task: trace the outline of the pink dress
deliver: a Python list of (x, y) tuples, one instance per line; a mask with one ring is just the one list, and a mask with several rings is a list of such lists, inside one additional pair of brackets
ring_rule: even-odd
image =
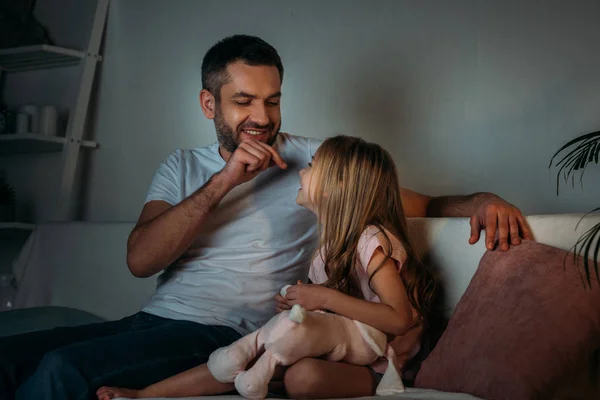
[[(358, 264), (356, 267), (361, 289), (365, 300), (380, 303), (380, 298), (369, 288), (369, 277), (367, 271), (368, 265), (376, 249), (388, 249), (388, 243), (380, 229), (374, 226), (368, 226), (361, 235), (358, 244)], [(413, 327), (405, 335), (397, 336), (390, 342), (396, 354), (399, 369), (419, 351), (422, 331), (422, 325), (418, 324)], [(387, 236), (391, 245), (391, 258), (395, 261), (399, 274), (407, 256), (407, 255), (400, 241), (388, 231), (384, 230)], [(312, 282), (316, 284), (322, 284), (328, 280), (324, 267), (324, 262), (319, 252), (312, 262), (309, 273), (309, 277)], [(369, 366), (379, 373), (384, 373), (387, 366), (387, 360), (381, 359)], [(413, 316), (417, 312), (413, 309)]]

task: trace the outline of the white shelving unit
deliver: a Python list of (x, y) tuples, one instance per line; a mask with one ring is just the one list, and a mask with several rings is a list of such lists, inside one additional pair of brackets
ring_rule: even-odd
[(110, 0), (97, 0), (95, 13), (87, 49), (83, 51), (48, 45), (39, 45), (5, 49), (0, 50), (0, 74), (75, 66), (79, 65), (81, 69), (78, 94), (75, 104), (71, 107), (65, 137), (47, 136), (36, 134), (9, 134), (0, 136), (0, 156), (54, 152), (61, 152), (61, 173), (58, 185), (58, 195), (54, 208), (53, 221), (65, 221), (73, 219), (74, 187), (77, 165), (82, 148), (94, 149), (99, 147), (98, 143), (92, 141), (84, 140), (84, 128), (95, 74), (98, 62), (103, 58), (99, 55), (100, 47)]
[[(61, 152), (69, 139), (65, 137), (49, 136), (25, 133), (26, 134), (10, 134), (0, 136), (0, 155), (9, 155), (54, 152)], [(94, 141), (81, 140), (80, 143), (81, 147), (92, 148), (96, 148), (100, 146)]]
[(6, 72), (21, 72), (40, 69), (44, 69), (73, 66), (79, 64), (87, 55), (80, 51), (49, 45), (35, 45), (29, 46), (14, 48), (0, 50), (0, 64)]

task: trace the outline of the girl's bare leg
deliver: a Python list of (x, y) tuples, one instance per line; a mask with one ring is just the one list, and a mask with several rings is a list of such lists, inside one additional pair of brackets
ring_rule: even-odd
[(339, 362), (333, 362), (320, 359), (304, 358), (288, 368), (284, 376), (284, 384), (287, 394), (290, 398), (303, 399), (330, 398), (345, 398), (369, 396), (373, 396), (378, 383), (371, 369), (367, 367), (347, 364)]
[[(216, 380), (210, 372), (206, 364), (202, 364), (149, 386), (140, 390), (111, 387), (101, 387), (97, 392), (98, 400), (107, 400), (119, 397), (134, 398), (164, 397), (169, 398), (173, 398), (197, 396), (206, 396), (231, 392), (235, 390), (234, 383), (222, 383)], [(278, 393), (282, 391), (282, 385), (274, 381), (269, 387), (271, 391)], [(277, 368), (274, 379), (279, 380), (283, 379), (284, 371), (282, 368)]]
[(202, 364), (149, 386), (143, 389), (139, 390), (109, 387), (101, 387), (97, 392), (98, 400), (106, 400), (118, 397), (138, 398), (151, 397), (172, 397), (176, 398), (183, 397), (198, 396), (219, 394), (234, 391), (234, 383), (222, 383), (214, 379), (206, 364)]

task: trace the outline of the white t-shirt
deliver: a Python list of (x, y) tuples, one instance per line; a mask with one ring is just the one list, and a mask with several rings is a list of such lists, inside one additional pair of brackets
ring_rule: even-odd
[[(320, 144), (320, 140), (280, 133), (273, 146), (287, 163), (289, 168), (283, 170), (275, 166), (259, 174), (256, 178), (234, 188), (208, 217), (195, 241), (183, 255), (160, 275), (155, 293), (143, 311), (170, 319), (195, 321), (202, 324), (228, 326), (243, 334), (256, 330), (276, 313), (274, 297), (283, 286), (307, 279), (310, 261), (317, 244), (316, 218), (313, 213), (295, 203), (299, 187), (299, 170), (305, 167)], [(145, 202), (163, 200), (174, 206), (191, 195), (224, 167), (225, 163), (218, 151), (218, 142), (206, 147), (190, 150), (177, 150), (164, 161), (155, 174)]]

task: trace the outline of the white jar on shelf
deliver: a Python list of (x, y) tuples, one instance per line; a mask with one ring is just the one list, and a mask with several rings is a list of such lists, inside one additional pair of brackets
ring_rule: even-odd
[(0, 312), (5, 311), (10, 311), (13, 307), (13, 303), (16, 291), (13, 285), (13, 275), (9, 273), (2, 273), (0, 276)]

